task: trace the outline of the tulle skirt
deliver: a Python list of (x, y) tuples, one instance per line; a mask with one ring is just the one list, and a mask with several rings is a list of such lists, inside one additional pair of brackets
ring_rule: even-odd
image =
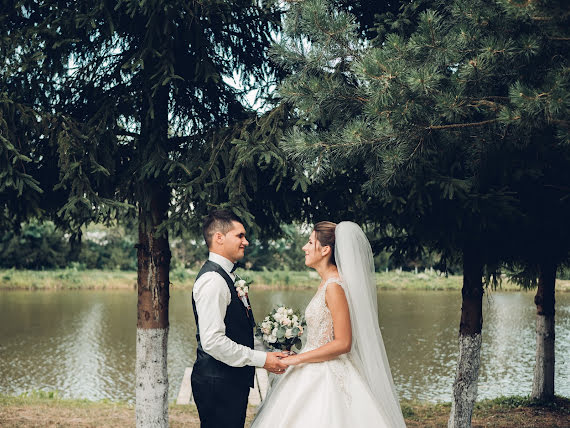
[(367, 385), (348, 357), (344, 355), (335, 359), (319, 363), (310, 363), (289, 367), (285, 373), (275, 379), (251, 426), (253, 428), (341, 428), (356, 427), (360, 428), (375, 427), (388, 427), (387, 420), (383, 413), (381, 404), (374, 401)]

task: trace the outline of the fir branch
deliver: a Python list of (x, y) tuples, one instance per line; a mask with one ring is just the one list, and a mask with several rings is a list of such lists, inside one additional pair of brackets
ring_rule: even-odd
[(500, 120), (498, 119), (491, 119), (483, 121), (468, 123), (462, 123), (443, 125), (430, 125), (424, 129), (435, 130), (445, 129), (460, 128), (473, 127), (486, 125), (490, 123), (498, 122)]
[(140, 134), (128, 131), (123, 129), (124, 130), (120, 130), (116, 131), (116, 135), (119, 136), (123, 136), (135, 138), (139, 138), (140, 136)]
[(553, 119), (548, 122), (556, 124), (561, 125), (564, 127), (569, 128), (570, 126), (570, 122), (566, 120), (561, 120)]

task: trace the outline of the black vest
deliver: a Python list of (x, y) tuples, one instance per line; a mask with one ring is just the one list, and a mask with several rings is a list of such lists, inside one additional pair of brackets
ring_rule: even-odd
[[(233, 341), (237, 343), (253, 349), (254, 342), (253, 333), (254, 320), (251, 311), (247, 309), (239, 298), (235, 289), (234, 284), (230, 277), (222, 267), (213, 261), (208, 260), (202, 267), (197, 276), (196, 281), (206, 272), (217, 272), (226, 282), (230, 291), (231, 297), (230, 305), (229, 303), (224, 320), (226, 328), (226, 336)], [(193, 376), (212, 378), (220, 378), (234, 384), (247, 385), (253, 388), (255, 369), (253, 366), (235, 367), (230, 366), (212, 357), (203, 350), (200, 339), (198, 315), (196, 309), (196, 304), (192, 296), (192, 303), (197, 331), (196, 337), (197, 341), (197, 357), (193, 367)]]

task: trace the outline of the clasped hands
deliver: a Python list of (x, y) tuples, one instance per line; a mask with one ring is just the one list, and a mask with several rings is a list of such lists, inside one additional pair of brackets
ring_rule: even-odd
[(292, 351), (283, 351), (279, 352), (268, 352), (267, 354), (266, 361), (264, 367), (267, 370), (272, 373), (279, 374), (283, 374), (288, 367), (288, 366), (298, 364), (295, 358), (296, 357), (296, 353)]

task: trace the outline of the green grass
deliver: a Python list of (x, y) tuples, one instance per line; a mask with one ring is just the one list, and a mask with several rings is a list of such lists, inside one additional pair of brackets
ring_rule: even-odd
[[(62, 399), (58, 392), (33, 391), (19, 396), (0, 395), (0, 425), (5, 426), (31, 427), (66, 426), (113, 427), (120, 426), (135, 426), (134, 405), (122, 402), (94, 401), (71, 399)], [(553, 402), (545, 403), (532, 400), (528, 397), (512, 396), (479, 401), (475, 404), (472, 426), (477, 427), (566, 427), (570, 412), (570, 398), (556, 397)], [(450, 403), (431, 403), (405, 400), (400, 404), (408, 427), (446, 427), (451, 407)], [(199, 427), (199, 421), (195, 406), (170, 404), (169, 409), (170, 427)], [(251, 423), (257, 408), (250, 406), (247, 413), (246, 428)]]
[(59, 403), (71, 408), (75, 407), (79, 408), (87, 406), (92, 407), (112, 405), (128, 408), (133, 406), (125, 402), (118, 402), (105, 399), (97, 401), (93, 401), (85, 399), (74, 399), (62, 398), (61, 393), (58, 391), (32, 390), (17, 396), (13, 396), (0, 394), (0, 407), (15, 405), (21, 406), (29, 405), (48, 404), (55, 405)]
[(499, 409), (535, 408), (546, 408), (558, 411), (569, 416), (570, 418), (570, 399), (565, 397), (557, 396), (553, 401), (547, 402), (532, 399), (530, 396), (505, 396), (492, 399), (482, 400), (476, 403), (475, 408), (476, 409), (484, 411), (491, 411)]
[[(475, 403), (472, 423), (472, 427), (507, 427), (511, 428), (528, 427), (568, 427), (567, 422), (570, 415), (570, 399), (563, 397), (556, 397), (553, 402), (547, 403), (533, 400), (528, 397), (515, 396), (481, 400)], [(451, 403), (430, 403), (411, 401), (402, 401), (401, 406), (408, 427), (446, 427), (451, 408)]]
[(0, 270), (0, 289), (43, 290), (62, 290), (85, 289), (136, 289), (136, 272), (120, 271), (86, 270), (80, 270), (73, 268), (62, 269), (45, 271), (17, 270), (12, 269), (6, 270)]
[[(93, 401), (74, 399), (62, 399), (57, 392), (34, 391), (17, 397), (0, 395), (0, 426), (21, 427), (91, 427), (96, 428), (135, 427), (135, 408), (133, 404), (121, 402), (112, 402), (108, 400)], [(170, 427), (199, 427), (199, 422), (196, 406), (182, 406), (170, 405), (169, 410)]]
[[(136, 289), (136, 272), (130, 271), (83, 270), (74, 268), (46, 271), (14, 270), (15, 269), (0, 270), (0, 289), (41, 290), (109, 289)], [(380, 289), (403, 290), (461, 290), (462, 284), (462, 276), (456, 275), (443, 276), (429, 271), (416, 274), (412, 272), (389, 271), (376, 273), (376, 281)], [(320, 280), (315, 271), (291, 271), (287, 270), (271, 271), (247, 271), (240, 268), (237, 272), (242, 278), (252, 280), (254, 289), (292, 289), (315, 288)], [(194, 283), (197, 272), (192, 270), (176, 268), (171, 270), (170, 274), (171, 288), (176, 289), (190, 289)], [(499, 289), (506, 291), (519, 291), (520, 287), (504, 279)], [(570, 291), (570, 280), (557, 280), (556, 290), (561, 292)]]

